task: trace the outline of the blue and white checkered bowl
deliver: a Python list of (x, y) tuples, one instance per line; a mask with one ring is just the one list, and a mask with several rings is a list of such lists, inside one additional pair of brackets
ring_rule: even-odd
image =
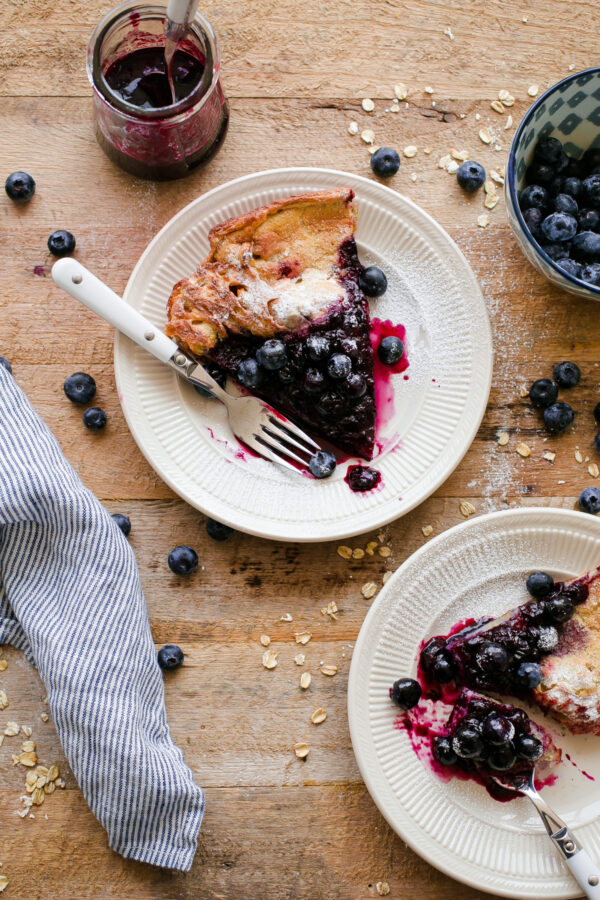
[(585, 298), (600, 301), (600, 287), (585, 284), (564, 271), (544, 252), (529, 232), (518, 205), (518, 194), (525, 186), (525, 170), (532, 161), (535, 147), (540, 139), (551, 136), (559, 139), (568, 155), (578, 158), (589, 148), (600, 148), (600, 68), (594, 68), (570, 76), (550, 88), (529, 109), (516, 131), (509, 154), (505, 185), (507, 216), (516, 238), (523, 252), (532, 264), (555, 285), (569, 292)]

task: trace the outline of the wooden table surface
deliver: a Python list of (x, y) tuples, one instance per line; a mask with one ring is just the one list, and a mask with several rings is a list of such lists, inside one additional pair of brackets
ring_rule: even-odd
[[(189, 874), (172, 873), (127, 861), (110, 851), (67, 766), (51, 721), (43, 722), (45, 688), (21, 655), (6, 648), (0, 682), (11, 702), (0, 718), (31, 726), (40, 761), (59, 764), (67, 788), (49, 797), (33, 818), (18, 818), (25, 769), (11, 765), (16, 738), (6, 738), (0, 753), (0, 873), (9, 877), (6, 898), (153, 898), (351, 900), (374, 897), (389, 884), (390, 896), (410, 900), (474, 900), (484, 894), (459, 885), (420, 859), (387, 827), (361, 781), (350, 743), (346, 711), (346, 687), (352, 648), (369, 604), (359, 588), (393, 570), (426, 541), (421, 528), (431, 524), (434, 536), (463, 520), (458, 503), (469, 499), (479, 513), (525, 504), (572, 507), (582, 487), (598, 482), (574, 456), (577, 447), (594, 462), (592, 408), (598, 399), (599, 308), (553, 289), (524, 259), (507, 227), (502, 196), (485, 229), (477, 226), (484, 195), (465, 196), (437, 161), (453, 149), (465, 149), (489, 169), (503, 167), (515, 127), (530, 104), (529, 87), (543, 88), (596, 62), (598, 13), (590, 2), (447, 0), (248, 0), (210, 0), (202, 5), (222, 40), (224, 85), (231, 104), (231, 124), (224, 148), (207, 167), (181, 182), (158, 184), (137, 180), (114, 167), (95, 144), (84, 56), (89, 33), (110, 4), (77, 0), (6, 0), (0, 12), (1, 178), (17, 168), (31, 172), (38, 183), (34, 200), (21, 208), (0, 197), (3, 260), (0, 270), (0, 353), (12, 359), (15, 377), (58, 437), (69, 460), (109, 510), (128, 514), (156, 643), (177, 642), (186, 654), (185, 667), (165, 678), (171, 730), (208, 799), (194, 867)], [(392, 555), (346, 561), (336, 553), (338, 542), (308, 545), (268, 542), (239, 533), (221, 545), (206, 537), (204, 516), (179, 500), (149, 467), (128, 432), (116, 395), (112, 365), (113, 331), (53, 286), (45, 239), (56, 228), (69, 228), (77, 237), (77, 257), (119, 292), (148, 241), (180, 208), (206, 190), (247, 173), (288, 164), (333, 167), (371, 177), (367, 145), (347, 130), (351, 120), (374, 131), (376, 145), (419, 148), (389, 183), (432, 214), (460, 245), (480, 280), (494, 331), (495, 365), (490, 402), (478, 435), (460, 466), (435, 495), (413, 512), (383, 530)], [(566, 357), (579, 363), (584, 377), (572, 400), (579, 414), (570, 434), (547, 441), (521, 390)], [(81, 370), (93, 374), (110, 423), (101, 435), (83, 429), (80, 410), (66, 401), (61, 385), (68, 374)], [(166, 553), (177, 543), (190, 543), (200, 554), (201, 569), (187, 581), (171, 575)], [(308, 692), (301, 692), (293, 633), (307, 628), (314, 636), (304, 649), (313, 680)], [(261, 666), (263, 632), (279, 652), (279, 666), (271, 672)], [(503, 88), (515, 95), (515, 105), (502, 116), (489, 106)], [(392, 114), (393, 85), (406, 83), (409, 98)], [(306, 739), (312, 749), (306, 763), (295, 758), (293, 744)], [(310, 712), (321, 705), (329, 715), (319, 728), (310, 724)], [(333, 600), (342, 612), (334, 622), (319, 611)], [(319, 674), (320, 660), (339, 666), (333, 679)], [(482, 126), (493, 130), (489, 147), (477, 137)], [(345, 542), (363, 548), (377, 533)], [(374, 99), (374, 113), (362, 111), (361, 98)], [(527, 442), (532, 454), (523, 459), (514, 448)], [(501, 430), (511, 435), (507, 447), (496, 443)], [(542, 457), (549, 448), (557, 454), (553, 464)]]

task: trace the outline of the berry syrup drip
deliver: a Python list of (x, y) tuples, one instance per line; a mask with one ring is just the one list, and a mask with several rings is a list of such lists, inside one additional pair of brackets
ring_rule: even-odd
[[(121, 100), (143, 109), (158, 109), (170, 106), (173, 102), (163, 47), (153, 46), (137, 49), (113, 62), (104, 74), (107, 83), (111, 89)], [(201, 81), (204, 70), (204, 62), (180, 47), (175, 53), (172, 62), (172, 74), (176, 100), (181, 100), (192, 92)]]
[(360, 465), (349, 466), (344, 480), (353, 492), (364, 492), (372, 490), (380, 484), (382, 477), (379, 471), (371, 467)]

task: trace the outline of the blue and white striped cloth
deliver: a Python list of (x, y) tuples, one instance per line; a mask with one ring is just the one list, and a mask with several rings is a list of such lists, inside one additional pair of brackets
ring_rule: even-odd
[(166, 720), (163, 685), (134, 554), (121, 531), (65, 459), (58, 444), (7, 371), (0, 364), (0, 642), (20, 648), (39, 671), (47, 689), (50, 708), (66, 756), (90, 807), (107, 832), (110, 847), (124, 856), (160, 866), (188, 871), (193, 859), (204, 806), (204, 795), (171, 737)]

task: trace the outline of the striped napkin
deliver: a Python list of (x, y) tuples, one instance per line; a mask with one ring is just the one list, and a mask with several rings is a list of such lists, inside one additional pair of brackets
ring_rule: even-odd
[(173, 743), (166, 720), (163, 685), (134, 554), (123, 534), (65, 459), (56, 440), (32, 408), (8, 371), (0, 365), (0, 642), (19, 647), (38, 670), (46, 686), (49, 705), (66, 756), (91, 809), (108, 833), (109, 846), (123, 856), (168, 868), (188, 870), (192, 863), (204, 807), (204, 793), (196, 784), (179, 748)]

